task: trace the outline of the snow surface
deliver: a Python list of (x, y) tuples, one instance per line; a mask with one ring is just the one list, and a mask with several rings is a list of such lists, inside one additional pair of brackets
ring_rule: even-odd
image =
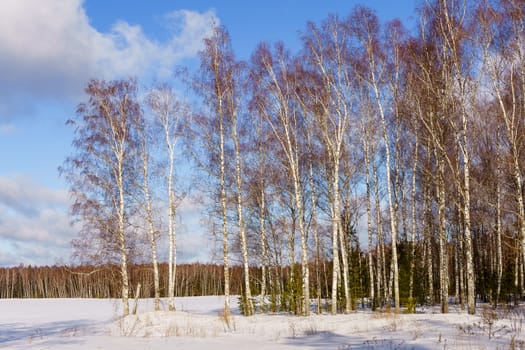
[[(88, 299), (0, 299), (0, 349), (122, 349), (126, 350), (209, 349), (215, 350), (260, 349), (416, 349), (492, 349), (525, 348), (525, 333), (522, 329), (525, 318), (525, 311), (521, 309), (502, 311), (495, 314), (487, 308), (479, 308), (476, 316), (469, 315), (452, 305), (450, 314), (440, 314), (438, 309), (418, 309), (418, 314), (403, 314), (397, 315), (362, 310), (346, 315), (315, 315), (304, 317), (280, 314), (246, 317), (239, 315), (238, 309), (233, 310), (233, 314), (227, 322), (221, 315), (224, 297), (193, 297), (189, 298), (176, 298), (176, 312), (162, 311), (154, 313), (152, 299), (140, 300), (137, 315), (120, 318), (120, 300)], [(167, 310), (167, 303), (163, 299), (162, 308)], [(236, 298), (232, 298), (231, 304), (236, 306)]]

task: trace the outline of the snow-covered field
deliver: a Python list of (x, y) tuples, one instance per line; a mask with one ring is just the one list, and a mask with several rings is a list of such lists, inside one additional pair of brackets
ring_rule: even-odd
[[(299, 317), (287, 315), (258, 315), (250, 317), (239, 316), (237, 309), (228, 321), (221, 316), (223, 297), (176, 298), (177, 312), (152, 312), (152, 300), (140, 300), (137, 315), (120, 319), (120, 300), (84, 299), (0, 299), (0, 349), (115, 349), (134, 350), (161, 349), (210, 349), (214, 350), (267, 349), (500, 349), (525, 349), (525, 310), (515, 309), (494, 313), (487, 308), (479, 308), (477, 315), (471, 316), (451, 306), (451, 312), (446, 315), (438, 313), (438, 309), (422, 309), (416, 314), (403, 314), (397, 315), (359, 311), (346, 315), (313, 315), (309, 317)], [(236, 305), (236, 298), (232, 298), (232, 305)]]

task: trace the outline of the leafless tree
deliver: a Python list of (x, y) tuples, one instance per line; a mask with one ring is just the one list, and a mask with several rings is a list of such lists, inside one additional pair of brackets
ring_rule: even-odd
[(136, 98), (137, 90), (136, 82), (132, 79), (115, 81), (91, 80), (87, 85), (86, 90), (88, 101), (80, 104), (77, 110), (77, 118), (67, 121), (75, 130), (73, 145), (76, 153), (67, 158), (61, 170), (71, 186), (70, 191), (74, 200), (72, 213), (83, 226), (83, 232), (91, 231), (96, 234), (95, 241), (100, 240), (102, 244), (102, 249), (119, 252), (120, 270), (122, 284), (121, 295), (123, 303), (123, 315), (129, 315), (129, 307), (128, 301), (129, 293), (128, 262), (129, 239), (128, 216), (132, 207), (129, 193), (133, 190), (129, 186), (134, 180), (137, 144), (136, 135), (133, 129), (133, 121), (139, 117), (142, 112)]
[[(355, 76), (350, 63), (350, 46), (351, 40), (348, 27), (336, 17), (332, 15), (319, 28), (311, 22), (308, 26), (308, 32), (303, 37), (306, 59), (314, 73), (310, 76), (318, 75), (316, 81), (310, 84), (310, 93), (304, 97), (301, 104), (306, 111), (313, 119), (312, 125), (318, 130), (326, 153), (329, 179), (329, 186), (330, 214), (332, 225), (332, 252), (334, 265), (332, 280), (332, 314), (337, 313), (337, 295), (339, 260), (343, 263), (343, 289), (345, 297), (345, 312), (350, 312), (351, 306), (351, 299), (349, 289), (349, 268), (347, 254), (348, 248), (343, 237), (341, 221), (341, 200), (340, 175), (345, 135), (349, 126), (353, 105), (353, 81)], [(341, 259), (338, 258), (341, 251)]]
[(293, 206), (297, 211), (297, 217), (299, 224), (299, 229), (301, 252), (302, 282), (302, 302), (301, 311), (302, 315), (308, 315), (310, 303), (308, 253), (306, 227), (304, 217), (303, 187), (300, 170), (300, 135), (301, 117), (299, 108), (294, 101), (294, 82), (293, 67), (288, 53), (282, 45), (278, 44), (273, 52), (266, 45), (261, 43), (252, 57), (252, 78), (257, 87), (254, 92), (254, 104), (269, 125), (275, 136), (285, 157), (287, 170), (293, 187)]
[(519, 233), (521, 256), (521, 261), (525, 261), (525, 207), (523, 195), (522, 137), (524, 128), (523, 115), (525, 108), (525, 27), (524, 23), (525, 11), (523, 1), (515, 0), (503, 0), (493, 3), (485, 0), (479, 5), (477, 20), (480, 26), (479, 40), (483, 49), (484, 57), (484, 70), (489, 79), (490, 84), (486, 88), (491, 94), (498, 106), (499, 110), (498, 116), (502, 122), (502, 135), (507, 145), (506, 150), (509, 156), (510, 172), (514, 180), (514, 196), (517, 208), (516, 215), (519, 222)]
[(176, 237), (176, 226), (177, 208), (181, 201), (184, 197), (184, 193), (176, 193), (175, 184), (175, 166), (178, 162), (176, 158), (176, 150), (184, 134), (184, 127), (190, 123), (190, 114), (188, 106), (178, 98), (172, 88), (166, 85), (161, 85), (150, 92), (147, 97), (147, 102), (153, 114), (155, 122), (164, 141), (167, 163), (167, 170), (165, 175), (167, 186), (167, 197), (168, 241), (169, 241), (168, 254), (168, 307), (170, 311), (175, 311), (174, 298), (177, 260)]
[(154, 212), (152, 204), (151, 176), (150, 168), (153, 161), (151, 152), (154, 142), (154, 138), (151, 127), (144, 115), (134, 121), (134, 127), (137, 132), (139, 140), (139, 151), (142, 162), (142, 183), (137, 183), (136, 186), (141, 188), (143, 197), (143, 205), (145, 212), (144, 218), (149, 239), (149, 243), (151, 251), (151, 259), (154, 279), (153, 283), (154, 287), (154, 307), (155, 311), (160, 311), (160, 280), (157, 243), (159, 233), (155, 221)]
[[(217, 26), (214, 30), (213, 35), (204, 41), (205, 47), (201, 54), (201, 71), (204, 78), (198, 85), (201, 92), (206, 98), (210, 110), (219, 121), (218, 129), (219, 139), (219, 146), (221, 194), (221, 203), (223, 215), (223, 250), (225, 270), (225, 278), (227, 278), (228, 260), (228, 245), (226, 195), (225, 180), (226, 163), (225, 154), (225, 124), (229, 122), (229, 128), (234, 146), (234, 161), (235, 184), (237, 188), (236, 199), (236, 206), (239, 234), (243, 263), (245, 287), (244, 292), (244, 297), (246, 301), (245, 314), (250, 315), (254, 313), (253, 301), (251, 295), (249, 271), (249, 260), (243, 212), (242, 159), (239, 139), (237, 122), (240, 114), (242, 65), (236, 61), (232, 49), (229, 35), (225, 28)], [(229, 292), (226, 292), (225, 313), (229, 314)]]
[[(380, 24), (378, 18), (370, 9), (363, 7), (357, 7), (353, 12), (349, 21), (353, 32), (363, 51), (363, 62), (360, 66), (358, 71), (362, 80), (368, 85), (371, 92), (377, 105), (382, 129), (386, 160), (385, 158), (387, 193), (389, 208), (390, 226), (392, 241), (391, 249), (392, 253), (392, 266), (393, 278), (395, 311), (400, 312), (399, 293), (399, 278), (397, 256), (397, 218), (395, 214), (395, 207), (393, 194), (391, 174), (392, 158), (388, 133), (387, 114), (387, 108), (388, 94), (393, 94), (386, 89), (388, 80), (388, 74), (394, 75), (398, 74), (399, 66), (395, 64), (390, 67), (386, 59), (385, 48), (381, 46), (380, 35)], [(395, 62), (397, 62), (395, 55), (391, 59)], [(394, 35), (391, 39), (397, 39)]]

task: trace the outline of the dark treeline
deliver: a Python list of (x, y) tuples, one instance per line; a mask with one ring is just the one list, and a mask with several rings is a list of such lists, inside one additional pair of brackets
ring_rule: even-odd
[[(264, 307), (271, 305), (307, 316), (316, 304), (320, 313), (323, 302), (329, 313), (350, 312), (361, 300), (367, 307), (411, 311), (420, 303), (439, 304), (443, 313), (448, 312), (450, 296), (471, 314), (480, 298), (496, 304), (525, 296), (525, 191), (523, 182), (525, 160), (525, 0), (422, 0), (416, 13), (418, 24), (411, 32), (398, 20), (383, 24), (372, 10), (358, 5), (348, 16), (330, 15), (320, 23), (307, 23), (301, 34), (301, 49), (292, 53), (281, 43), (260, 43), (246, 62), (236, 59), (227, 28), (217, 26), (203, 44), (199, 67), (193, 76), (175, 74), (192, 87), (191, 107), (168, 83), (143, 92), (133, 78), (114, 81), (92, 80), (86, 86), (87, 100), (79, 105), (77, 116), (68, 122), (74, 129), (74, 151), (61, 168), (74, 200), (71, 213), (82, 229), (74, 244), (80, 262), (90, 265), (111, 264), (118, 275), (124, 313), (129, 314), (128, 298), (132, 295), (139, 264), (151, 262), (151, 269), (143, 270), (147, 293), (167, 295), (173, 310), (172, 298), (190, 284), (177, 263), (178, 208), (187, 195), (180, 178), (191, 178), (189, 187), (198, 188), (207, 217), (207, 228), (219, 243), (222, 273), (216, 270), (206, 290), (225, 294), (225, 316), (230, 312), (229, 295), (240, 293), (243, 314), (250, 315), (256, 311), (256, 294)], [(158, 255), (167, 258), (167, 267), (159, 263)]]
[[(119, 298), (121, 289), (121, 281), (119, 274), (119, 267), (115, 265), (106, 265), (104, 266), (79, 266), (75, 267), (61, 266), (47, 266), (41, 267), (23, 266), (7, 268), (0, 268), (0, 298)], [(182, 264), (178, 266), (175, 295), (178, 296), (220, 295), (224, 293), (222, 267), (217, 265), (196, 263), (190, 265)], [(134, 296), (137, 284), (141, 283), (140, 298), (154, 298), (152, 265), (132, 265), (129, 267), (130, 281)], [(168, 288), (167, 274), (168, 264), (159, 264), (160, 276), (160, 287), (161, 297), (166, 297)], [(240, 294), (241, 268), (233, 268), (231, 272), (233, 276), (232, 290)]]
[[(101, 266), (24, 266), (0, 268), (0, 298), (118, 298), (122, 289), (118, 265), (103, 265)], [(177, 266), (175, 296), (181, 297), (213, 295), (224, 295), (224, 271), (222, 265), (194, 263), (192, 264), (181, 264)], [(132, 294), (136, 295), (136, 285), (141, 284), (139, 298), (153, 298), (155, 294), (153, 269), (151, 265), (129, 265), (130, 284), (133, 288)], [(288, 289), (294, 289), (290, 284), (290, 267), (276, 267), (272, 272), (273, 278), (271, 282), (274, 298), (286, 293)], [(230, 268), (231, 281), (230, 286), (231, 292), (235, 295), (241, 295), (243, 279), (241, 266), (235, 266)], [(162, 262), (159, 266), (160, 277), (160, 297), (168, 297), (168, 264)], [(260, 293), (261, 287), (261, 268), (251, 268), (251, 287), (256, 293)], [(321, 290), (326, 291), (324, 297), (328, 296), (328, 286), (324, 285)], [(331, 268), (330, 262), (325, 262), (326, 268)], [(365, 293), (360, 292), (359, 297), (363, 297)]]
[[(40, 267), (24, 266), (5, 268), (0, 268), (0, 298), (118, 298), (122, 288), (118, 265), (103, 265), (101, 266), (78, 266), (74, 267), (64, 266), (46, 266)], [(220, 266), (209, 264), (196, 264), (178, 266), (176, 296), (223, 295), (223, 281)], [(140, 298), (154, 298), (154, 285), (152, 269), (152, 265), (129, 265), (130, 281), (134, 295), (137, 284), (141, 283)], [(161, 275), (160, 286), (161, 296), (166, 298), (168, 287), (167, 274), (168, 264), (159, 264)], [(232, 269), (232, 274), (237, 276), (236, 280), (240, 280), (240, 269)], [(237, 282), (235, 291), (240, 292), (239, 284)]]

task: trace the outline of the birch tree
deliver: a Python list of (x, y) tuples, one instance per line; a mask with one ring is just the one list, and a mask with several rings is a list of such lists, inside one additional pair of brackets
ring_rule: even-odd
[(468, 26), (466, 13), (469, 12), (466, 1), (460, 3), (448, 0), (440, 0), (435, 8), (438, 12), (437, 17), (439, 32), (442, 36), (443, 52), (443, 57), (450, 61), (450, 76), (449, 93), (455, 94), (455, 104), (459, 111), (459, 120), (450, 119), (454, 131), (457, 135), (457, 144), (462, 158), (463, 168), (462, 191), (464, 230), (463, 234), (464, 238), (466, 257), (467, 288), (468, 310), (469, 314), (475, 314), (475, 293), (473, 260), (470, 212), (470, 165), (471, 157), (470, 153), (469, 136), (470, 113), (469, 106), (473, 105), (471, 99), (475, 92), (475, 80), (471, 75), (475, 58), (471, 56), (473, 51), (467, 48), (467, 34)]
[(312, 124), (319, 131), (328, 159), (329, 188), (331, 192), (328, 197), (330, 201), (330, 214), (332, 226), (332, 254), (334, 264), (332, 282), (332, 314), (337, 313), (337, 297), (339, 250), (341, 254), (341, 261), (343, 265), (343, 289), (345, 297), (345, 313), (351, 312), (351, 299), (349, 289), (349, 269), (344, 237), (342, 237), (341, 212), (340, 166), (343, 154), (344, 138), (347, 132), (352, 109), (352, 87), (354, 76), (350, 64), (350, 37), (348, 27), (333, 15), (325, 21), (319, 29), (310, 22), (307, 34), (303, 36), (303, 43), (307, 62), (318, 75), (317, 83), (320, 87), (311, 91), (307, 96), (311, 101), (302, 101), (301, 106), (311, 106), (310, 111), (306, 110), (314, 120)]
[[(223, 214), (223, 247), (225, 271), (225, 276), (228, 276), (227, 268), (228, 242), (226, 205), (225, 170), (225, 123), (230, 123), (231, 138), (234, 145), (234, 154), (236, 195), (236, 207), (244, 275), (244, 290), (245, 308), (244, 313), (251, 316), (254, 312), (250, 285), (248, 251), (243, 213), (242, 159), (238, 131), (237, 121), (240, 113), (242, 69), (240, 63), (235, 60), (229, 36), (224, 27), (215, 27), (212, 36), (204, 40), (205, 47), (201, 54), (201, 72), (205, 79), (199, 86), (201, 93), (205, 95), (211, 111), (219, 121), (219, 133), (221, 193), (221, 203)], [(229, 314), (229, 290), (226, 294), (225, 313)], [(210, 86), (204, 86), (203, 82)]]
[(171, 312), (175, 310), (174, 302), (177, 260), (176, 235), (176, 226), (177, 208), (184, 194), (176, 193), (175, 184), (175, 176), (176, 172), (175, 165), (177, 161), (176, 156), (176, 150), (180, 140), (183, 136), (185, 127), (190, 121), (189, 114), (189, 109), (184, 102), (177, 98), (174, 91), (166, 84), (152, 90), (148, 95), (147, 102), (153, 114), (157, 129), (161, 135), (164, 143), (167, 162), (167, 168), (165, 176), (167, 187), (167, 206), (168, 248), (168, 308)]
[(483, 50), (485, 71), (489, 78), (490, 84), (488, 88), (497, 104), (499, 111), (498, 115), (502, 123), (502, 135), (508, 145), (506, 152), (510, 156), (511, 172), (515, 187), (514, 196), (517, 209), (516, 214), (518, 221), (521, 258), (525, 262), (525, 202), (523, 193), (522, 148), (522, 136), (525, 125), (523, 116), (525, 109), (525, 10), (521, 1), (501, 0), (494, 6), (489, 2), (483, 2), (478, 11), (478, 22), (480, 26), (480, 40)]
[[(374, 141), (372, 123), (372, 116), (374, 112), (373, 104), (366, 89), (359, 89), (360, 110), (362, 111), (362, 118), (360, 122), (361, 126), (361, 138), (365, 167), (366, 206), (367, 224), (368, 252), (368, 261), (369, 283), (371, 309), (374, 310), (377, 306), (375, 282), (377, 278), (378, 286), (380, 285), (381, 273), (382, 269), (380, 265), (382, 260), (379, 255), (377, 259), (378, 262), (377, 273), (374, 273), (374, 261), (373, 254), (374, 250), (373, 239), (373, 231), (372, 224), (373, 220), (372, 205), (372, 191), (371, 164), (374, 160), (371, 158), (375, 156), (372, 152), (371, 145)], [(380, 288), (377, 288), (377, 293), (380, 294)], [(377, 241), (379, 241), (379, 234), (377, 233)]]
[[(350, 22), (352, 23), (352, 29), (364, 52), (364, 68), (361, 73), (362, 78), (368, 85), (373, 95), (377, 105), (382, 129), (385, 152), (385, 168), (387, 188), (387, 195), (390, 221), (393, 281), (395, 313), (400, 312), (399, 291), (399, 277), (397, 257), (397, 218), (395, 214), (395, 205), (393, 195), (391, 172), (392, 159), (388, 132), (386, 103), (387, 97), (384, 87), (388, 73), (384, 53), (381, 52), (381, 45), (379, 37), (380, 31), (380, 25), (377, 16), (370, 10), (363, 7), (357, 7), (352, 14)], [(394, 71), (390, 74), (397, 74), (396, 71), (400, 67), (394, 67)]]
[(309, 276), (308, 253), (306, 227), (304, 219), (303, 186), (300, 171), (300, 149), (299, 132), (301, 115), (298, 106), (294, 102), (294, 84), (289, 55), (282, 45), (278, 44), (274, 52), (261, 43), (252, 57), (252, 78), (256, 85), (253, 102), (272, 130), (285, 156), (287, 169), (293, 189), (293, 203), (296, 210), (298, 219), (301, 251), (302, 287), (302, 299), (301, 312), (304, 316), (309, 314), (310, 301), (309, 294)]
[(101, 241), (101, 249), (108, 249), (118, 254), (120, 266), (121, 294), (124, 316), (129, 315), (129, 289), (128, 260), (130, 232), (128, 224), (128, 215), (132, 206), (129, 184), (134, 181), (137, 143), (136, 134), (132, 126), (134, 121), (142, 112), (136, 98), (137, 88), (135, 80), (121, 80), (115, 81), (91, 80), (85, 88), (89, 101), (79, 104), (76, 118), (67, 122), (74, 127), (75, 134), (73, 144), (76, 153), (67, 158), (61, 170), (70, 184), (70, 191), (74, 200), (71, 213), (81, 222), (85, 229), (93, 230), (97, 235), (91, 244)]
[(154, 289), (154, 311), (160, 311), (160, 281), (157, 243), (159, 234), (156, 228), (155, 220), (152, 203), (152, 192), (150, 185), (151, 180), (150, 167), (152, 160), (151, 150), (154, 143), (151, 126), (143, 115), (135, 121), (134, 127), (137, 131), (140, 145), (140, 157), (142, 161), (142, 184), (137, 184), (142, 190), (144, 205), (145, 215), (144, 219), (146, 223), (150, 246), (153, 272), (154, 279), (153, 283)]

